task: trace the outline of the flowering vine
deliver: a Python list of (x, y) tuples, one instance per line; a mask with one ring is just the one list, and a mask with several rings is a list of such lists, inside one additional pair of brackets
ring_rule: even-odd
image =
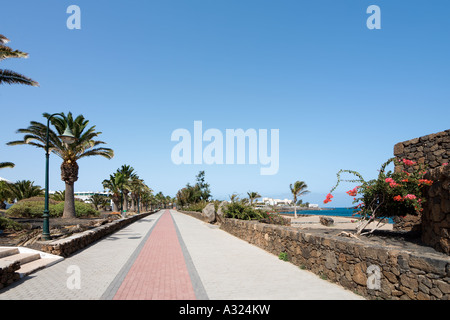
[[(433, 181), (424, 178), (426, 171), (423, 165), (419, 164), (412, 160), (391, 158), (382, 165), (377, 179), (366, 181), (358, 172), (350, 170), (340, 170), (337, 174), (337, 183), (326, 197), (323, 203), (328, 203), (332, 201), (333, 193), (342, 181), (356, 183), (359, 185), (351, 190), (347, 191), (348, 196), (354, 197), (354, 204), (355, 214), (360, 215), (361, 219), (365, 223), (361, 223), (357, 230), (357, 234), (360, 234), (365, 227), (371, 222), (377, 220), (381, 221), (385, 218), (396, 216), (404, 216), (408, 214), (416, 215), (423, 211), (423, 206), (424, 200), (422, 194), (423, 187), (432, 185)], [(409, 168), (411, 172), (404, 170), (393, 172), (384, 170), (391, 162)], [(348, 173), (354, 175), (357, 179), (349, 180), (341, 179), (342, 173)]]

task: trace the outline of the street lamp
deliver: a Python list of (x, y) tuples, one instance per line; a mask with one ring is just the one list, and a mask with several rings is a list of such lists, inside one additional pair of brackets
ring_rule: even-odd
[[(45, 206), (43, 216), (43, 229), (42, 240), (46, 241), (51, 239), (50, 235), (49, 220), (49, 154), (49, 127), (51, 118), (57, 115), (63, 116), (65, 115), (60, 113), (56, 113), (49, 116), (48, 118), (46, 132), (46, 160), (45, 183)], [(59, 137), (63, 142), (67, 144), (71, 144), (75, 142), (76, 138), (71, 131), (68, 125), (66, 126), (65, 132), (61, 135)]]

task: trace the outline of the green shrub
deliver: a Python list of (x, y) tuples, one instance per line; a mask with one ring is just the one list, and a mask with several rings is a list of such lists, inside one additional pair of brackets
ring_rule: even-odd
[[(44, 210), (44, 201), (30, 201), (28, 202), (19, 202), (15, 204), (6, 211), (6, 215), (11, 217), (22, 218), (41, 218), (43, 214)], [(54, 217), (58, 215), (57, 214), (54, 208), (55, 205), (49, 204), (50, 217)]]
[[(82, 202), (78, 201), (75, 201), (75, 205), (76, 217), (79, 218), (94, 216), (99, 216), (99, 212), (93, 208), (92, 204)], [(61, 217), (63, 213), (64, 209), (64, 202), (61, 202), (54, 206), (56, 212), (58, 217)]]
[[(45, 205), (44, 201), (27, 201), (23, 202), (19, 202), (15, 204), (10, 208), (6, 212), (7, 216), (13, 217), (24, 218), (41, 218), (43, 214)], [(76, 217), (80, 218), (83, 217), (94, 216), (98, 216), (99, 212), (92, 207), (92, 205), (87, 203), (76, 201), (75, 204)], [(55, 204), (49, 203), (49, 211), (50, 217), (61, 217), (63, 213), (64, 209), (64, 202), (60, 202)]]
[(228, 204), (224, 210), (224, 218), (232, 218), (244, 220), (259, 220), (264, 219), (268, 217), (267, 213), (260, 210), (254, 208), (248, 205), (243, 204), (240, 202), (233, 202)]
[(206, 201), (202, 201), (195, 203), (191, 204), (187, 205), (189, 206), (183, 207), (183, 210), (187, 211), (202, 212), (202, 210), (206, 207), (207, 203)]
[(18, 223), (12, 220), (5, 217), (0, 217), (0, 230), (11, 230), (18, 231), (23, 229), (23, 227)]

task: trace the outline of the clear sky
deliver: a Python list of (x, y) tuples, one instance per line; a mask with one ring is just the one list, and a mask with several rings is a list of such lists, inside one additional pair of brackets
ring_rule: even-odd
[[(11, 39), (10, 47), (30, 53), (29, 59), (11, 59), (0, 62), (0, 69), (13, 69), (41, 83), (39, 88), (15, 85), (0, 85), (0, 160), (16, 163), (15, 169), (1, 169), (0, 176), (13, 181), (28, 179), (44, 187), (44, 151), (27, 146), (6, 146), (7, 142), (21, 138), (16, 129), (27, 127), (32, 120), (43, 121), (42, 113), (63, 112), (83, 115), (103, 134), (99, 137), (116, 151), (112, 161), (99, 157), (80, 160), (79, 180), (75, 185), (75, 191), (102, 190), (101, 182), (123, 164), (130, 164), (152, 189), (173, 196), (201, 170), (205, 170), (214, 198), (227, 199), (229, 194), (256, 191), (267, 197), (290, 197), (289, 184), (299, 180), (305, 181), (311, 193), (302, 200), (320, 204), (334, 184), (338, 169), (355, 169), (368, 179), (375, 178), (380, 165), (393, 155), (393, 146), (398, 142), (449, 129), (450, 73), (450, 2), (446, 0), (421, 1), (379, 0), (277, 0), (146, 0), (122, 1), (52, 0), (40, 1), (24, 0), (1, 3), (0, 33)], [(192, 132), (195, 120), (202, 121), (204, 129), (215, 128), (225, 133), (225, 129), (280, 129), (279, 172), (268, 177), (260, 175), (260, 165), (175, 165), (171, 159), (171, 152), (176, 143), (171, 141), (172, 132), (181, 127)], [(51, 155), (50, 190), (63, 190), (64, 184), (60, 179), (60, 159)], [(366, 25), (368, 6), (375, 4), (381, 8), (381, 30), (369, 30)], [(74, 4), (81, 8), (81, 30), (69, 30), (66, 25), (68, 6)], [(341, 186), (329, 206), (351, 206), (351, 198), (346, 195), (347, 186)]]

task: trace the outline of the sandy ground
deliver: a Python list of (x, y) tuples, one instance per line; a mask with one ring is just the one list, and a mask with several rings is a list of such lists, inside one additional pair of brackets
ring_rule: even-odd
[[(354, 231), (357, 226), (359, 221), (355, 218), (342, 217), (330, 216), (325, 216), (334, 219), (334, 224), (331, 226), (325, 226), (320, 223), (320, 216), (299, 216), (295, 218), (289, 215), (282, 215), (291, 219), (291, 226), (296, 227), (303, 229), (338, 229), (348, 231)], [(377, 228), (380, 230), (392, 230), (394, 225), (385, 223), (382, 227)], [(374, 228), (378, 224), (375, 222), (368, 225), (367, 230)]]

